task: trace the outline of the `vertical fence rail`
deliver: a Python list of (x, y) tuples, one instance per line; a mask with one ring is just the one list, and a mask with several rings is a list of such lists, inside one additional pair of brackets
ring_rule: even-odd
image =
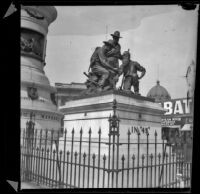
[(170, 154), (166, 153), (166, 187), (168, 187), (168, 183), (169, 169), (169, 155)]
[(44, 149), (42, 146), (41, 153), (41, 159), (40, 172), (40, 181), (42, 184), (43, 180), (43, 175), (42, 177), (43, 170), (44, 156)]
[(103, 160), (103, 175), (102, 188), (106, 187), (105, 186), (105, 169), (106, 159), (106, 155), (104, 153)]
[(111, 150), (111, 129), (112, 129), (111, 125), (112, 119), (111, 120), (111, 116), (110, 114), (109, 121), (109, 135), (108, 133), (109, 138), (108, 147), (109, 145), (108, 152), (108, 171), (107, 169), (108, 177), (108, 181), (107, 186), (109, 189), (110, 185), (110, 164), (111, 152), (110, 148)]
[(85, 166), (86, 168), (85, 164), (86, 158), (86, 153), (84, 151), (83, 158), (83, 185), (82, 185), (84, 189), (85, 185)]
[(79, 148), (79, 167), (78, 182), (78, 187), (80, 187), (81, 175), (81, 164), (82, 150), (82, 137), (83, 131), (81, 127), (80, 131), (80, 135)]
[(63, 158), (63, 162), (62, 160), (63, 164), (63, 169), (62, 167), (63, 171), (62, 178), (63, 176), (62, 181), (63, 186), (64, 188), (65, 178), (65, 173), (66, 159), (66, 143), (67, 133), (67, 129), (65, 129), (64, 132), (64, 145)]
[(173, 181), (172, 188), (175, 188), (175, 177), (176, 179), (175, 174), (175, 154), (173, 151), (172, 156), (172, 174), (173, 172), (172, 181)]
[(50, 161), (49, 159), (50, 164), (49, 175), (49, 186), (51, 186), (51, 179), (52, 175), (51, 177), (52, 173), (52, 157), (53, 143), (53, 131), (54, 133), (53, 129), (51, 132), (50, 143)]
[(34, 140), (33, 155), (33, 161), (32, 172), (33, 176), (32, 177), (35, 182), (36, 178), (36, 170), (35, 172), (36, 166), (36, 160), (37, 162), (36, 158), (37, 154), (36, 156), (36, 147), (37, 143), (36, 145), (37, 140), (36, 142), (37, 138), (37, 129), (35, 129), (34, 132)]
[(69, 185), (68, 181), (69, 179), (68, 180), (69, 174), (69, 157), (70, 153), (71, 152), (67, 151), (67, 161), (66, 174), (66, 186), (68, 189)]
[(73, 157), (74, 143), (74, 132), (75, 134), (74, 129), (73, 127), (72, 132), (72, 137), (71, 150), (71, 156), (70, 165), (71, 163), (70, 168), (70, 188), (72, 188), (72, 178), (73, 174), (72, 176), (73, 166)]
[(54, 177), (55, 175), (55, 157), (56, 151), (54, 148), (53, 153), (53, 166), (52, 175), (52, 179), (51, 177), (52, 182), (51, 186), (54, 187), (55, 182), (54, 184), (55, 181)]
[(153, 166), (152, 168), (153, 164), (153, 154), (151, 152), (150, 159), (150, 188), (152, 188), (152, 180), (153, 176), (152, 178), (152, 173), (153, 169), (152, 171)]
[(47, 163), (46, 165), (47, 159), (46, 153), (47, 145), (47, 135), (48, 131), (46, 128), (45, 135), (45, 140), (44, 138), (45, 144), (44, 151), (44, 155), (43, 168), (42, 166), (43, 172), (43, 176), (42, 174), (43, 180), (42, 184), (44, 185), (45, 183), (46, 178), (45, 177), (46, 167)]
[(130, 136), (131, 134), (129, 128), (128, 130), (128, 134), (127, 132), (128, 138), (127, 152), (127, 158), (128, 156), (127, 163), (127, 189), (129, 186), (129, 168), (130, 170), (129, 166), (130, 154)]
[(100, 167), (101, 153), (101, 128), (99, 128), (98, 135), (99, 135), (98, 144), (98, 167), (97, 182), (97, 188), (99, 188), (99, 184), (100, 180), (99, 182), (100, 174)]
[(49, 153), (49, 148), (47, 148), (47, 160), (46, 173), (46, 180), (45, 184), (48, 185), (48, 181), (49, 177), (48, 178), (49, 166), (49, 160), (50, 162)]
[(157, 185), (156, 183), (157, 177), (157, 131), (155, 131), (154, 135), (155, 139), (154, 148), (155, 149), (154, 152), (155, 152), (154, 159), (154, 187), (158, 186)]
[(87, 182), (87, 188), (89, 188), (90, 178), (90, 163), (91, 149), (91, 134), (92, 132), (90, 127), (88, 134), (89, 132), (89, 136), (88, 149), (88, 172), (87, 179), (88, 177)]
[(112, 132), (112, 155), (111, 153), (112, 161), (112, 166), (111, 170), (112, 174), (111, 172), (111, 179), (112, 177), (111, 182), (111, 188), (113, 188), (114, 184), (114, 170), (115, 166), (114, 168), (115, 156), (115, 134), (113, 130)]
[(142, 157), (142, 166), (141, 171), (142, 169), (142, 175), (141, 179), (142, 183), (141, 181), (141, 186), (143, 189), (144, 181), (144, 165), (145, 155), (143, 153), (141, 159)]
[(92, 188), (94, 188), (95, 172), (95, 162), (96, 156), (94, 153), (92, 156), (93, 163), (92, 170)]
[(39, 186), (40, 180), (41, 175), (40, 177), (40, 172), (41, 158), (41, 150), (42, 136), (42, 130), (40, 130), (40, 135), (39, 142), (39, 146), (38, 150), (39, 148), (39, 153), (38, 158), (39, 156), (38, 165), (38, 169), (37, 176), (38, 178), (37, 183)]
[(172, 155), (171, 151), (172, 147), (170, 145), (169, 150), (169, 180), (168, 178), (169, 186), (167, 187), (171, 188), (171, 183), (170, 185), (171, 181), (171, 153)]
[(146, 145), (147, 147), (146, 152), (147, 150), (146, 155), (146, 188), (150, 187), (149, 186), (148, 182), (149, 180), (148, 174), (149, 175), (148, 173), (149, 169), (149, 134), (147, 130), (146, 132)]
[(141, 132), (137, 131), (136, 130), (138, 138), (137, 145), (138, 150), (137, 151), (137, 189), (139, 186), (139, 165), (140, 151), (140, 133)]
[(75, 159), (74, 170), (74, 187), (76, 187), (76, 173), (77, 163), (77, 159), (78, 153), (76, 151), (74, 154)]
[(122, 183), (121, 184), (123, 185), (121, 185), (123, 189), (124, 185), (124, 168), (125, 158), (123, 153), (121, 160), (122, 160)]
[(132, 160), (132, 188), (134, 188), (134, 174), (135, 170), (134, 172), (135, 168), (135, 155), (133, 153)]

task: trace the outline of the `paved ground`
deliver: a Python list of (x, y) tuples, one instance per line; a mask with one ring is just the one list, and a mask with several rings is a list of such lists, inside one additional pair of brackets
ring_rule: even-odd
[(21, 182), (21, 189), (48, 189), (48, 187), (47, 186), (39, 185), (35, 184), (37, 183), (29, 182)]

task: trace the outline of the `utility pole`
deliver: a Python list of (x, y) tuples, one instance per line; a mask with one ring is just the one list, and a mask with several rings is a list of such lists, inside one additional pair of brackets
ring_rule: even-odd
[(159, 64), (157, 64), (157, 81), (159, 81)]
[(107, 40), (108, 29), (108, 25), (106, 25), (106, 42)]

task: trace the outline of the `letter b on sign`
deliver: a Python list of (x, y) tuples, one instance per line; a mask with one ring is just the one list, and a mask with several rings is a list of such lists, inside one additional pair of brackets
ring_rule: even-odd
[(172, 102), (164, 102), (164, 109), (167, 109), (167, 113), (166, 111), (165, 115), (169, 115), (173, 113), (173, 106)]

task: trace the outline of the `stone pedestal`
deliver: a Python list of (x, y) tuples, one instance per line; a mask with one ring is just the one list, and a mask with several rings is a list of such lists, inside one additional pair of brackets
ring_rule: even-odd
[[(119, 126), (119, 139), (120, 143), (128, 143), (128, 131), (130, 134), (130, 142), (132, 143), (137, 142), (138, 138), (138, 131), (140, 134), (140, 143), (144, 143), (148, 142), (151, 143), (155, 142), (155, 130), (157, 133), (157, 142), (161, 142), (161, 118), (164, 113), (164, 109), (158, 104), (152, 101), (153, 99), (141, 96), (127, 94), (121, 91), (109, 91), (94, 95), (89, 95), (84, 97), (80, 97), (74, 100), (67, 102), (64, 106), (60, 107), (60, 111), (64, 113), (64, 129), (67, 129), (67, 137), (71, 138), (72, 133), (71, 132), (74, 128), (74, 136), (76, 140), (79, 140), (81, 127), (83, 131), (83, 139), (88, 140), (89, 135), (88, 132), (91, 127), (91, 139), (94, 141), (98, 141), (99, 134), (98, 133), (100, 127), (101, 129), (101, 140), (108, 142), (109, 138), (109, 117), (115, 115), (120, 119)], [(108, 145), (102, 143), (102, 154), (108, 154)], [(124, 146), (120, 146), (120, 152), (126, 154), (127, 152), (127, 144), (122, 145)], [(97, 144), (93, 144), (91, 153), (97, 153)], [(146, 147), (141, 144), (140, 147), (140, 153), (146, 153)], [(149, 143), (149, 150), (154, 149), (154, 145)], [(137, 144), (132, 145), (131, 149), (137, 149)], [(147, 141), (147, 130), (149, 134)], [(112, 103), (116, 100), (116, 105)], [(87, 148), (85, 151), (87, 152)]]
[(21, 128), (25, 128), (27, 120), (30, 120), (30, 115), (31, 115), (37, 129), (48, 129), (59, 130), (61, 127), (61, 119), (63, 115), (59, 112), (57, 106), (56, 106), (54, 97), (56, 92), (55, 88), (51, 86), (49, 81), (44, 72), (46, 50), (48, 26), (56, 19), (57, 15), (56, 8), (49, 6), (22, 6), (21, 9)]

